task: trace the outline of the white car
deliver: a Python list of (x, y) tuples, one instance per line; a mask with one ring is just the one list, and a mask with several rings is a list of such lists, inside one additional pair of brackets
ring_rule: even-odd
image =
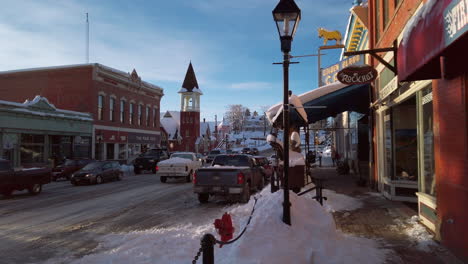
[(160, 181), (164, 183), (167, 181), (167, 178), (185, 178), (187, 182), (191, 182), (195, 171), (202, 166), (202, 162), (198, 159), (195, 153), (191, 152), (178, 152), (171, 155), (169, 159), (162, 161), (157, 164), (156, 171), (157, 169), (156, 175), (160, 177)]

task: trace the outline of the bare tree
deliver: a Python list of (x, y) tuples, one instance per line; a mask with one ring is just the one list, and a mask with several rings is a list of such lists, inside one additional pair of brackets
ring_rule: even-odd
[(242, 129), (244, 124), (245, 118), (246, 107), (245, 107), (240, 104), (236, 104), (232, 105), (228, 105), (227, 107), (226, 116), (227, 119), (231, 124), (235, 133), (239, 133)]

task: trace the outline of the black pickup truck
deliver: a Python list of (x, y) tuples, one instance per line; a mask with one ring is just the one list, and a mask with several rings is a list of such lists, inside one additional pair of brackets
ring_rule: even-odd
[(156, 173), (156, 166), (158, 162), (169, 158), (169, 156), (166, 150), (160, 149), (151, 149), (146, 152), (139, 155), (133, 162), (135, 175), (136, 174), (140, 174), (142, 170), (150, 170), (154, 173)]
[(252, 157), (248, 155), (218, 155), (214, 158), (211, 167), (198, 168), (193, 178), (194, 184), (194, 191), (198, 196), (199, 203), (206, 203), (208, 200), (210, 195), (220, 195), (240, 199), (241, 202), (245, 203), (249, 201), (251, 191), (260, 190), (264, 187), (264, 180), (260, 168)]
[(6, 160), (0, 159), (0, 192), (3, 196), (8, 197), (12, 194), (14, 190), (22, 190), (27, 189), (30, 194), (34, 195), (39, 194), (42, 190), (42, 185), (45, 184), (50, 183), (51, 179), (51, 169), (49, 168), (25, 169), (21, 171), (15, 171), (11, 168), (10, 163)]

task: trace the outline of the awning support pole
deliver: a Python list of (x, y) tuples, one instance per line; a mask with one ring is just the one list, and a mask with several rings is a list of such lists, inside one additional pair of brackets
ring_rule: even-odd
[(387, 48), (380, 48), (367, 50), (344, 52), (343, 56), (351, 56), (355, 55), (368, 54), (375, 58), (376, 59), (381, 63), (383, 64), (389, 69), (396, 75), (398, 75), (397, 67), (392, 65), (383, 59), (381, 56), (377, 55), (377, 53), (384, 52), (388, 52), (392, 51), (394, 56), (393, 55), (394, 61), (394, 65), (397, 65), (397, 52), (398, 48), (397, 45), (397, 41), (395, 40), (393, 44), (393, 47)]

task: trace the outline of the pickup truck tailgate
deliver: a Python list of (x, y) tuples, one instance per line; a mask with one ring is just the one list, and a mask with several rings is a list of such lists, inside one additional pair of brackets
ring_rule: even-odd
[(196, 185), (201, 186), (229, 186), (238, 185), (237, 180), (237, 175), (240, 171), (239, 168), (232, 168), (214, 167), (209, 168), (201, 168), (197, 171), (196, 176)]

